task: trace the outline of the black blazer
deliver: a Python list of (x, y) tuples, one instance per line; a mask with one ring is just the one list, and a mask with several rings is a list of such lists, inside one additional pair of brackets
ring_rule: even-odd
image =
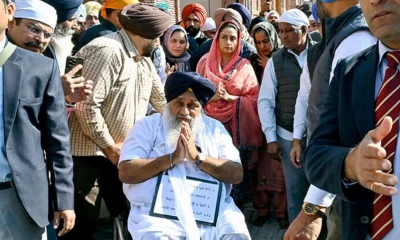
[[(20, 199), (28, 214), (38, 226), (43, 227), (48, 225), (50, 192), (54, 193), (51, 197), (55, 210), (72, 210), (74, 205), (73, 198), (74, 191), (72, 179), (73, 175), (72, 169), (73, 165), (70, 149), (69, 136), (64, 95), (62, 90), (58, 67), (54, 60), (18, 47), (3, 66), (4, 106), (3, 110), (4, 116), (4, 129), (6, 154), (11, 170), (14, 185)], [(49, 192), (49, 171), (53, 189)]]
[(342, 218), (342, 239), (365, 239), (372, 216), (372, 205), (374, 193), (358, 184), (347, 188), (342, 184), (344, 161), (348, 152), (359, 143), (368, 132), (375, 128), (375, 90), (376, 74), (379, 58), (377, 44), (354, 56), (349, 57), (339, 62), (335, 69), (334, 76), (329, 88), (328, 96), (325, 103), (325, 111), (322, 115), (320, 124), (311, 137), (309, 146), (305, 150), (304, 166), (305, 172), (310, 182), (320, 188), (335, 194), (342, 199), (340, 206)]

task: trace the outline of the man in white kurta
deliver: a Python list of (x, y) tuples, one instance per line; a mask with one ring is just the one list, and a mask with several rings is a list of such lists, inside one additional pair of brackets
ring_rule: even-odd
[[(128, 222), (129, 231), (135, 240), (146, 239), (226, 239), (250, 239), (243, 215), (235, 205), (230, 195), (232, 185), (226, 182), (240, 182), (242, 177), (242, 169), (238, 150), (233, 145), (231, 137), (220, 122), (204, 115), (202, 108), (210, 98), (214, 96), (215, 88), (208, 80), (194, 73), (173, 73), (168, 77), (165, 89), (168, 104), (163, 114), (155, 114), (138, 121), (128, 135), (122, 148), (119, 166), (120, 170), (120, 178), (124, 184), (124, 192), (131, 204), (131, 210)], [(190, 196), (185, 186), (187, 176), (208, 180), (222, 182), (222, 188), (216, 227), (197, 223), (194, 218)], [(179, 220), (174, 220), (149, 215), (155, 195), (158, 174), (167, 171), (174, 191), (176, 214)], [(171, 125), (171, 120), (176, 121), (183, 118), (192, 120), (182, 120), (175, 141), (171, 141), (171, 132), (176, 131)], [(197, 146), (203, 157), (193, 157), (198, 153), (192, 146)], [(239, 180), (234, 176), (239, 176)]]

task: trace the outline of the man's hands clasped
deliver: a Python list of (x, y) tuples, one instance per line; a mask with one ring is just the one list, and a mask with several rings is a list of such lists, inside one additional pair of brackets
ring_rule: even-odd
[(181, 133), (178, 139), (176, 151), (173, 154), (173, 164), (176, 164), (180, 162), (184, 161), (185, 158), (194, 162), (196, 158), (196, 157), (199, 153), (196, 148), (193, 135), (190, 127), (188, 123), (184, 121), (182, 121)]

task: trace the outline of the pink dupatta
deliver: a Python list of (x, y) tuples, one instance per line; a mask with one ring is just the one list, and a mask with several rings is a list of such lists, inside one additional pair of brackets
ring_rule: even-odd
[[(257, 101), (259, 93), (259, 87), (257, 79), (250, 61), (239, 56), (242, 46), (240, 27), (238, 27), (239, 31), (238, 35), (238, 44), (235, 51), (228, 64), (222, 70), (221, 66), (222, 58), (218, 46), (219, 28), (214, 39), (209, 53), (203, 56), (198, 63), (196, 71), (201, 75), (214, 83), (216, 88), (221, 81), (230, 95), (239, 96), (237, 100), (230, 102), (222, 100), (210, 103), (204, 108), (207, 115), (222, 122), (227, 130), (232, 134), (234, 144), (240, 150), (255, 150), (262, 146), (263, 135), (257, 109)], [(234, 21), (226, 21), (231, 23), (237, 26)]]

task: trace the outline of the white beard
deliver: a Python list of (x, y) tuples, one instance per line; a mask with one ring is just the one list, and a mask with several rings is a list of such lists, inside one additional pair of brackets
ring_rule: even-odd
[[(169, 107), (167, 104), (162, 115), (163, 126), (164, 126), (166, 133), (165, 139), (167, 144), (169, 148), (175, 150), (176, 148), (178, 139), (181, 133), (182, 122), (176, 120), (176, 116), (173, 116)], [(196, 139), (197, 134), (203, 130), (205, 126), (204, 120), (203, 117), (203, 110), (202, 113), (197, 117), (191, 119), (190, 124), (189, 123), (192, 132), (192, 136)]]
[(72, 42), (72, 35), (68, 35), (70, 36), (58, 37), (53, 37), (51, 40), (50, 44), (54, 51), (59, 66), (60, 74), (65, 74), (66, 58), (72, 54), (72, 51), (74, 47), (74, 45)]

